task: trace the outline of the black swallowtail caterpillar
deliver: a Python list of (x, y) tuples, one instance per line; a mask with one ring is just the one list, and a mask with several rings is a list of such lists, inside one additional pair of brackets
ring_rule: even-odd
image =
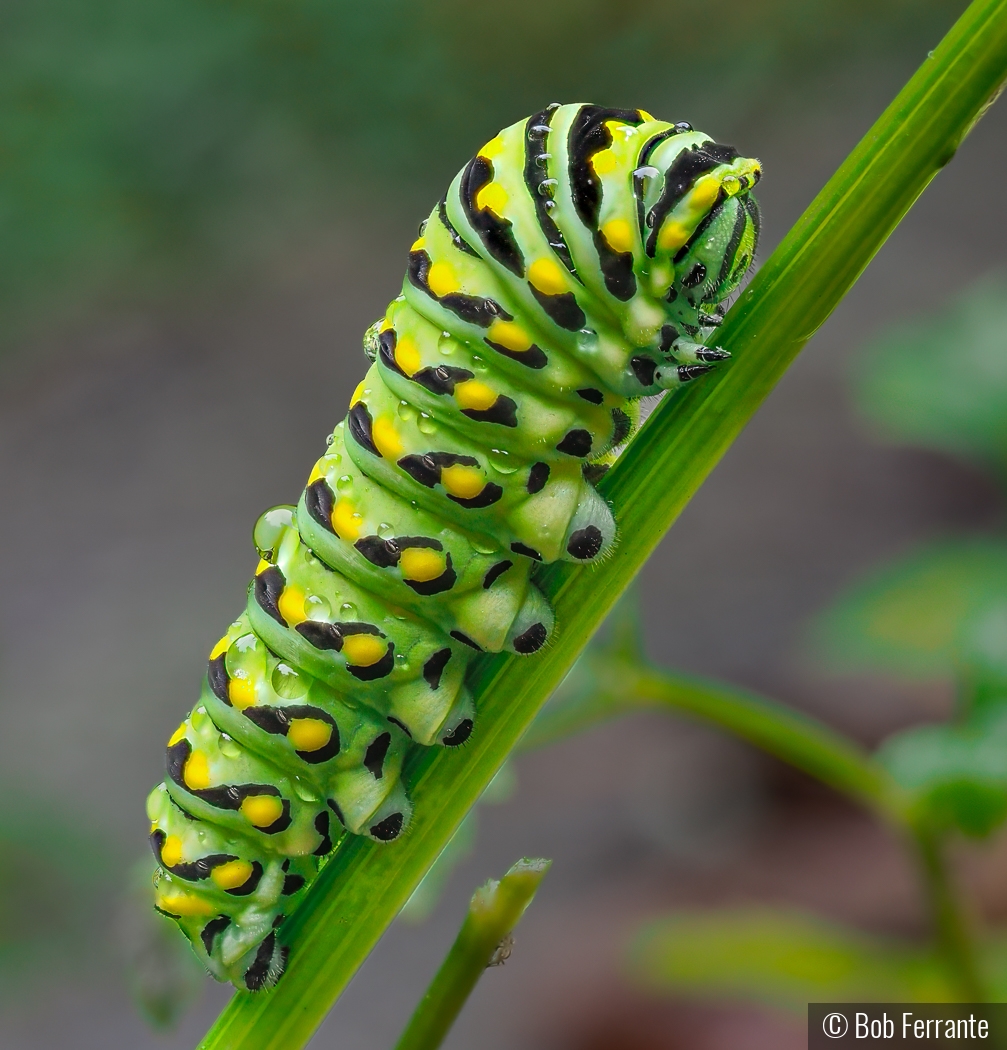
[(399, 778), (404, 756), (412, 745), (460, 746), (471, 733), (476, 713), (465, 685), (466, 665), (478, 651), (533, 653), (546, 643), (553, 623), (551, 610), (529, 576), (537, 562), (597, 560), (614, 546), (616, 523), (593, 484), (634, 428), (636, 399), (690, 382), (727, 354), (704, 344), (721, 320), (721, 305), (750, 269), (759, 232), (759, 211), (749, 191), (760, 178), (760, 165), (683, 124), (667, 124), (642, 111), (555, 104), (500, 132), (458, 174), (411, 246), (402, 293), (363, 340), (372, 365), (312, 471), (297, 507), (276, 507), (259, 518), (253, 534), (260, 558), (244, 611), (212, 650), (199, 703), (167, 743), (167, 778), (148, 797), (158, 910), (177, 920), (212, 975), (253, 991), (275, 983), (287, 961), (278, 930), (343, 832), (391, 842), (409, 825), (410, 805)]

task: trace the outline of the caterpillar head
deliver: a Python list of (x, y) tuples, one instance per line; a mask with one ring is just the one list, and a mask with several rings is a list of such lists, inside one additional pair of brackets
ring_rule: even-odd
[(686, 246), (683, 255), (676, 259), (676, 273), (675, 290), (692, 306), (715, 305), (727, 298), (741, 283), (753, 264), (760, 231), (760, 213), (756, 200), (747, 193), (722, 200), (712, 209), (702, 229)]

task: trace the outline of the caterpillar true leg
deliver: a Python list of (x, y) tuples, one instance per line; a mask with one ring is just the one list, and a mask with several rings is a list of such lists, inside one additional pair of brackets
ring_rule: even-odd
[(754, 258), (761, 218), (750, 191), (761, 175), (760, 165), (685, 125), (657, 121), (644, 111), (553, 104), (492, 138), (456, 177), (410, 249), (402, 293), (364, 337), (372, 363), (294, 507), (277, 507), (261, 516), (253, 534), (260, 557), (244, 611), (212, 650), (200, 701), (167, 743), (167, 778), (148, 798), (158, 909), (176, 919), (213, 975), (254, 991), (276, 982), (287, 963), (281, 925), (344, 832), (390, 843), (407, 828), (412, 809), (399, 777), (409, 747), (462, 745), (478, 723), (464, 677), (473, 654), (488, 650), (532, 654), (548, 642), (553, 613), (529, 576), (538, 562), (590, 562), (612, 550), (618, 534), (610, 509), (592, 485), (636, 425), (635, 399), (692, 382), (729, 355), (705, 343)]

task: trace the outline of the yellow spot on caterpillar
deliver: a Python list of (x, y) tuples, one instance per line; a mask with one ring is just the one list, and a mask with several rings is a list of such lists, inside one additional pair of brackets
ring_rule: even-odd
[(241, 803), (240, 810), (243, 816), (255, 827), (268, 827), (281, 817), (283, 810), (281, 799), (271, 795), (247, 796)]
[(230, 639), (228, 635), (224, 635), (216, 644), (211, 651), (209, 657), (212, 660), (217, 658), (228, 650), (230, 646)]
[(387, 316), (382, 319), (379, 329), (379, 333), (386, 331), (393, 328), (393, 324), (389, 317)]
[(681, 223), (673, 220), (667, 220), (663, 225), (658, 236), (658, 248), (665, 252), (675, 251), (686, 243), (691, 235), (691, 231)]
[(481, 381), (471, 379), (456, 385), (454, 393), (457, 402), (462, 409), (484, 411), (488, 409), (497, 401), (498, 393)]
[(476, 193), (475, 200), (476, 207), (481, 210), (488, 210), (501, 217), (509, 198), (506, 190), (499, 182), (490, 182), (484, 186)]
[(163, 910), (173, 915), (184, 917), (199, 916), (207, 916), (213, 914), (215, 909), (210, 903), (190, 894), (175, 893), (163, 895), (157, 899), (158, 906)]
[(243, 885), (251, 877), (253, 870), (252, 864), (247, 861), (236, 859), (214, 867), (211, 872), (211, 878), (218, 887), (224, 890), (229, 890)]
[(407, 548), (401, 552), (400, 561), (400, 568), (404, 579), (420, 582), (426, 582), (437, 578), (442, 575), (446, 568), (446, 558), (444, 553), (426, 548)]
[(393, 423), (387, 417), (380, 417), (373, 422), (372, 435), (375, 445), (384, 458), (393, 460), (400, 456), (404, 448), (402, 441)]
[(404, 336), (397, 341), (394, 352), (394, 358), (399, 367), (410, 377), (421, 368), (422, 362), (420, 353), (415, 341), (407, 336)]
[(721, 183), (714, 175), (705, 175), (696, 182), (690, 195), (690, 203), (693, 207), (704, 210), (708, 209), (716, 200), (719, 194)]
[(291, 628), (307, 619), (304, 612), (305, 592), (300, 586), (287, 584), (280, 596), (277, 605), (281, 615)]
[(380, 661), (385, 655), (387, 648), (385, 641), (375, 635), (363, 634), (356, 634), (344, 638), (342, 652), (348, 664), (355, 666), (368, 667)]
[(515, 322), (498, 319), (493, 322), (488, 331), (487, 337), (490, 341), (498, 344), (513, 352), (525, 352), (532, 346), (532, 341), (525, 329)]
[(593, 154), (589, 159), (594, 170), (597, 175), (602, 176), (610, 173), (616, 169), (618, 165), (618, 159), (615, 154), (611, 149), (604, 149)]
[(209, 763), (204, 752), (196, 750), (192, 752), (186, 762), (183, 772), (183, 781), (189, 789), (195, 791), (204, 789), (210, 786)]
[(631, 252), (633, 248), (633, 240), (632, 229), (629, 223), (623, 219), (613, 219), (601, 226), (601, 232), (608, 244), (614, 251), (622, 253)]
[(365, 391), (364, 389), (366, 380), (362, 380), (356, 387), (350, 400), (350, 407), (352, 408), (363, 396)]
[(425, 237), (421, 236), (414, 241), (410, 248), (412, 252), (423, 250), (425, 247)]
[(257, 564), (254, 574), (257, 576), (270, 567), (270, 562), (265, 559), (261, 558)]
[(314, 466), (310, 474), (306, 484), (310, 485), (315, 481), (324, 476), (325, 472), (322, 468), (322, 462), (320, 459)]
[(478, 156), (491, 160), (504, 151), (505, 147), (503, 140), (500, 136), (496, 136), (485, 144), (478, 152)]
[(168, 744), (169, 747), (173, 746), (186, 737), (187, 723), (183, 722), (176, 730), (169, 739)]
[(319, 719), (309, 718), (297, 718), (290, 721), (287, 736), (297, 751), (313, 752), (327, 745), (332, 737), (332, 727), (327, 723)]
[(557, 295), (567, 291), (567, 282), (562, 270), (556, 262), (548, 258), (541, 258), (531, 264), (528, 270), (528, 279), (535, 289), (547, 295)]
[(457, 464), (441, 469), (441, 483), (450, 494), (462, 498), (471, 498), (479, 494), (485, 486), (485, 481), (482, 473), (478, 468)]
[(182, 842), (179, 836), (173, 835), (169, 835), (166, 839), (162, 847), (161, 856), (163, 864), (168, 867), (172, 867), (178, 864), (181, 860), (183, 855)]
[(355, 512), (354, 506), (349, 500), (343, 499), (337, 502), (332, 512), (331, 519), (334, 531), (341, 539), (352, 542), (359, 538), (363, 527), (363, 519), (361, 515)]
[(442, 297), (460, 290), (460, 284), (453, 268), (448, 262), (438, 261), (431, 265), (428, 275), (428, 284), (435, 296)]
[(254, 684), (250, 678), (236, 676), (229, 681), (228, 688), (228, 696), (232, 704), (236, 709), (241, 710), (254, 705), (256, 701), (256, 693)]

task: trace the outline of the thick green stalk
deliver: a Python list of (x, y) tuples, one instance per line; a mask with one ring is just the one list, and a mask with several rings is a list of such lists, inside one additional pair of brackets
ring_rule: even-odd
[(508, 947), (508, 938), (533, 898), (552, 861), (525, 859), (516, 863), (499, 882), (491, 880), (474, 894), (464, 923), (457, 938), (394, 1050), (435, 1050), (440, 1046), (482, 974), (501, 948)]
[(1007, 72), (1007, 0), (975, 0), (810, 206), (730, 312), (719, 343), (736, 355), (733, 364), (661, 405), (606, 478), (603, 488), (621, 526), (619, 554), (591, 570), (553, 565), (541, 578), (556, 609), (558, 627), (553, 645), (535, 658), (495, 657), (480, 664), (472, 684), (479, 711), (479, 729), (461, 753), (434, 750), (418, 755), (408, 777), (416, 814), (409, 836), (387, 848), (353, 836), (338, 849), (283, 932), (293, 952), (288, 973), (272, 992), (236, 994), (202, 1043), (203, 1050), (295, 1050), (305, 1045), (330, 1008), (616, 600), (680, 512), (807, 341), (822, 324), (930, 180), (946, 162), (1001, 87)]

